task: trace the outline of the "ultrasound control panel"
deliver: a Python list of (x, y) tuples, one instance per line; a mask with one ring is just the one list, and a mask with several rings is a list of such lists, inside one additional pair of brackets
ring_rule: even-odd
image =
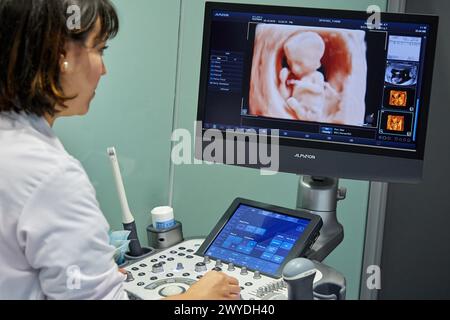
[[(282, 269), (291, 260), (305, 255), (318, 237), (322, 222), (320, 217), (306, 212), (268, 205), (249, 200), (237, 198), (216, 225), (206, 239), (189, 240), (154, 254), (125, 268), (128, 274), (125, 287), (131, 298), (144, 299), (158, 299), (184, 293), (194, 283), (203, 277), (205, 273), (212, 270), (221, 271), (238, 279), (241, 286), (241, 295), (243, 299), (286, 299), (286, 285), (282, 278)], [(322, 273), (317, 269), (315, 281), (320, 281)]]
[[(241, 286), (241, 297), (245, 300), (282, 300), (287, 299), (286, 283), (281, 279), (263, 275), (258, 270), (252, 271), (245, 267), (239, 267), (231, 263), (226, 263), (208, 256), (201, 257), (195, 254), (203, 243), (205, 239), (196, 239), (183, 242), (171, 248), (164, 250), (126, 267), (127, 279), (124, 286), (131, 299), (155, 300), (186, 292), (190, 286), (203, 277), (206, 272), (213, 270), (223, 272), (238, 279)], [(314, 283), (321, 281), (322, 273), (317, 269)]]

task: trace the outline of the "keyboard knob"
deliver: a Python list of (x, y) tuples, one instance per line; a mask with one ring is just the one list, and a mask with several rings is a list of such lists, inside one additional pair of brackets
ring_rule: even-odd
[(248, 273), (247, 267), (242, 267), (241, 270), (240, 274), (243, 275), (247, 275)]
[(203, 262), (200, 262), (196, 263), (195, 267), (195, 271), (198, 272), (198, 273), (207, 271), (207, 268), (205, 263)]
[(218, 268), (222, 267), (222, 261), (221, 260), (217, 260), (215, 266), (216, 267), (220, 267)]
[(260, 271), (256, 270), (254, 273), (254, 277), (252, 278), (257, 279), (261, 279), (261, 276)]
[(226, 270), (230, 271), (234, 271), (235, 269), (234, 264), (233, 263), (229, 263), (228, 265), (228, 269)]
[(155, 263), (157, 264), (153, 264), (152, 268), (152, 272), (155, 273), (160, 273), (164, 272), (164, 267), (162, 263)]
[(210, 262), (210, 257), (208, 256), (204, 256), (203, 264), (204, 263), (205, 264), (209, 264)]

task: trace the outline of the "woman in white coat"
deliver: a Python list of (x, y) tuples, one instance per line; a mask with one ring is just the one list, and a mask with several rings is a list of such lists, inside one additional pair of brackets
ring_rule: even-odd
[[(116, 12), (109, 0), (0, 0), (0, 258), (2, 271), (0, 275), (0, 299), (127, 299), (122, 283), (126, 277), (119, 270), (113, 259), (114, 249), (109, 243), (108, 232), (110, 227), (99, 208), (94, 189), (80, 163), (68, 154), (52, 130), (53, 124), (58, 118), (86, 114), (100, 79), (106, 72), (102, 57), (107, 41), (117, 34), (119, 26)], [(185, 293), (171, 299), (239, 299), (239, 286), (237, 280), (219, 272), (210, 272)], [(81, 28), (70, 28), (67, 12), (70, 5), (77, 5), (81, 10)], [(78, 272), (78, 285), (73, 284), (74, 270)]]

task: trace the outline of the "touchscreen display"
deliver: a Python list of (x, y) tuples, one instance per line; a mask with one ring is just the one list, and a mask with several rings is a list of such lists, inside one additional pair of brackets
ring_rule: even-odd
[(310, 222), (308, 219), (298, 218), (241, 204), (208, 248), (205, 254), (217, 260), (219, 259), (227, 263), (231, 262), (238, 266), (244, 266), (252, 270), (256, 270), (274, 277), (296, 243), (308, 226)]

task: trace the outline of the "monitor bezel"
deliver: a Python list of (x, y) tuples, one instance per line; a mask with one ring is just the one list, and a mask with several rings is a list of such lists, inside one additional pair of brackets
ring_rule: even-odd
[[(262, 272), (260, 273), (270, 277), (280, 278), (284, 267), (289, 261), (300, 256), (304, 256), (310, 247), (312, 246), (319, 235), (320, 230), (323, 224), (321, 217), (304, 211), (295, 210), (246, 199), (240, 198), (236, 198), (212, 230), (195, 254), (199, 256), (204, 257), (208, 249), (241, 205), (244, 205), (259, 209), (281, 214), (292, 217), (309, 220), (310, 222), (304, 231), (280, 266), (275, 275)], [(239, 263), (235, 263), (235, 266), (242, 267)], [(251, 271), (255, 271), (254, 269), (247, 267)]]
[[(430, 15), (403, 14), (381, 13), (382, 22), (400, 22), (422, 24), (428, 24), (430, 28), (430, 35), (427, 44), (422, 85), (422, 100), (420, 118), (417, 128), (417, 151), (408, 151), (351, 144), (333, 143), (318, 141), (311, 141), (292, 138), (279, 137), (279, 143), (281, 147), (292, 147), (313, 150), (334, 151), (346, 153), (356, 153), (366, 155), (374, 155), (383, 157), (416, 160), (424, 161), (426, 138), (428, 124), (434, 66), (439, 17)], [(203, 124), (205, 115), (209, 62), (212, 10), (220, 10), (240, 12), (248, 12), (306, 16), (326, 16), (331, 18), (352, 19), (366, 19), (370, 16), (366, 12), (360, 11), (311, 8), (265, 5), (242, 4), (221, 2), (205, 2), (205, 9), (202, 53), (197, 120)], [(201, 132), (196, 132), (197, 136), (205, 133), (208, 129), (202, 128)], [(226, 138), (225, 130), (221, 130), (225, 140)]]

